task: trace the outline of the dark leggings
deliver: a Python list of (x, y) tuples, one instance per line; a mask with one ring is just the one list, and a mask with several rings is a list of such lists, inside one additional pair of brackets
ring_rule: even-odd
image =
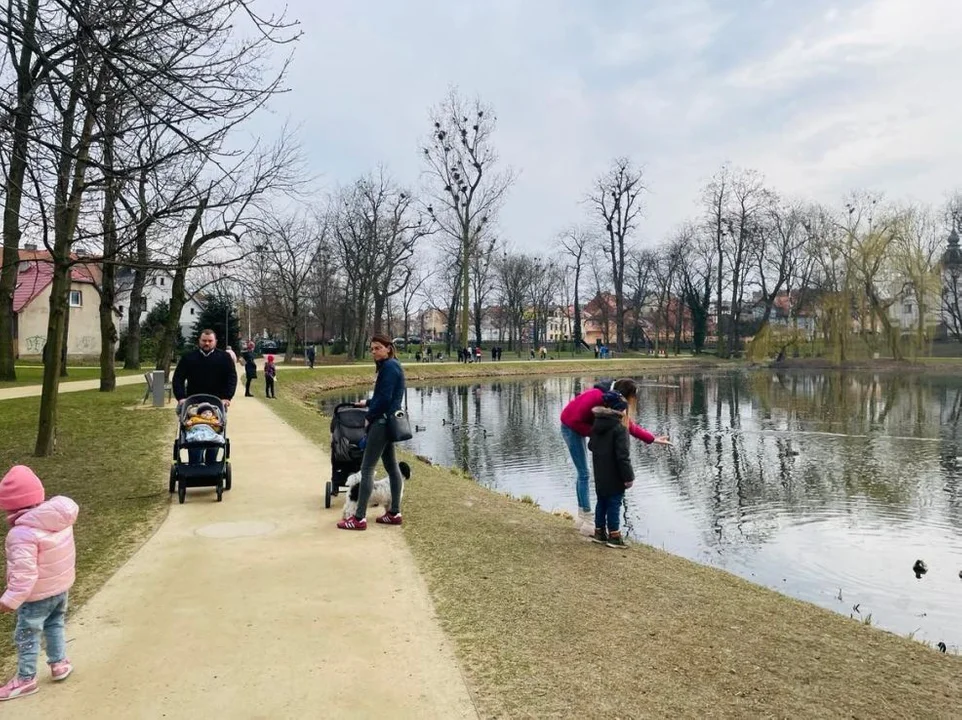
[(391, 493), (392, 497), (389, 511), (393, 514), (399, 513), (403, 479), (395, 455), (394, 443), (388, 440), (387, 433), (386, 420), (382, 419), (374, 422), (369, 428), (361, 468), (361, 478), (355, 517), (362, 520), (366, 515), (367, 507), (373, 488), (373, 477), (374, 469), (379, 459), (382, 461), (390, 479)]
[(266, 397), (271, 398), (275, 398), (274, 382), (274, 378), (269, 376), (265, 376), (266, 384)]
[(245, 395), (249, 396), (252, 395), (251, 390), (251, 383), (256, 379), (256, 375), (251, 374), (247, 374), (246, 379), (246, 384)]

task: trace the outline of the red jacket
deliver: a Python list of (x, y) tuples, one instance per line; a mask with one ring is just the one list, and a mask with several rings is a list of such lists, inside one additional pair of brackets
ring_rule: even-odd
[[(563, 425), (573, 430), (583, 437), (588, 437), (591, 433), (594, 417), (592, 409), (603, 405), (603, 393), (601, 389), (594, 387), (578, 395), (567, 404), (563, 410), (560, 418)], [(629, 434), (638, 439), (650, 444), (654, 441), (654, 434), (632, 422), (629, 426)]]

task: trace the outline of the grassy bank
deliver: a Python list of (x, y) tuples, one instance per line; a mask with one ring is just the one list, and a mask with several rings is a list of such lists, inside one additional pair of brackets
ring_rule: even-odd
[[(174, 431), (173, 411), (126, 409), (139, 404), (143, 391), (137, 387), (123, 387), (113, 393), (83, 392), (64, 394), (59, 399), (60, 412), (56, 451), (50, 458), (32, 457), (40, 398), (0, 400), (0, 474), (16, 463), (31, 466), (44, 483), (48, 497), (59, 494), (70, 496), (81, 508), (75, 531), (77, 554), (77, 581), (71, 592), (71, 604), (74, 609), (97, 591), (161, 520), (169, 503), (166, 485), (168, 458)], [(12, 667), (12, 645), (13, 615), (0, 615), (0, 652), (5, 671)]]
[[(483, 717), (807, 717), (895, 718), (914, 717), (957, 717), (962, 703), (962, 658), (940, 654), (922, 645), (762, 588), (729, 574), (639, 544), (623, 553), (578, 538), (570, 522), (483, 488), (460, 473), (412, 460), (415, 474), (405, 493), (403, 533), (428, 583), (440, 621), (453, 642)], [(297, 397), (285, 393), (271, 407), (289, 423), (326, 448), (329, 441), (326, 421)]]
[[(542, 375), (582, 374), (600, 377), (630, 376), (684, 368), (719, 368), (740, 367), (740, 364), (720, 361), (713, 357), (683, 357), (663, 359), (647, 358), (611, 360), (602, 361), (590, 359), (572, 360), (482, 362), (478, 364), (444, 363), (413, 363), (403, 365), (408, 384), (422, 381), (456, 379), (480, 379)], [(305, 400), (323, 392), (360, 385), (372, 386), (374, 377), (374, 367), (372, 362), (353, 365), (317, 367), (313, 369), (300, 369), (285, 374), (283, 366), (278, 369), (278, 392)]]

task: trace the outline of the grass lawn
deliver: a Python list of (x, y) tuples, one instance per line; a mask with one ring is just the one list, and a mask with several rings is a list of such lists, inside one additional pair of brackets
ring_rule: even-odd
[[(428, 584), (440, 622), (452, 640), (482, 717), (525, 717), (888, 718), (957, 717), (962, 706), (962, 659), (778, 594), (731, 575), (640, 544), (624, 552), (581, 540), (569, 521), (483, 488), (461, 474), (408, 457), (415, 473), (405, 492), (403, 533)], [(285, 420), (326, 449), (329, 443), (328, 426), (306, 400), (280, 387), (280, 401), (269, 406)]]
[[(139, 404), (143, 393), (139, 387), (121, 387), (115, 393), (83, 392), (60, 395), (57, 447), (53, 457), (37, 458), (32, 455), (36, 432), (39, 397), (0, 401), (0, 474), (16, 463), (30, 465), (45, 484), (47, 498), (61, 493), (77, 501), (81, 511), (74, 531), (77, 550), (77, 581), (71, 592), (71, 604), (74, 609), (97, 591), (159, 523), (168, 508), (167, 476), (168, 460), (175, 427), (174, 411), (125, 409)], [(13, 615), (1, 615), (0, 620), (0, 654), (5, 672), (13, 668)]]
[[(20, 386), (41, 384), (43, 380), (43, 365), (31, 365), (29, 366), (18, 366), (16, 370), (17, 380), (12, 382), (8, 381), (0, 381), (0, 389)], [(68, 377), (61, 379), (61, 383), (83, 380), (96, 380), (100, 378), (100, 371), (99, 367), (68, 367)], [(141, 374), (147, 370), (125, 370), (117, 368), (117, 376)]]

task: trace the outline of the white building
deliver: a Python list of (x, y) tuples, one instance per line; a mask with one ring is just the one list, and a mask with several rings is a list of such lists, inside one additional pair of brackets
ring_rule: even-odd
[[(149, 270), (143, 293), (143, 301), (140, 322), (144, 320), (149, 312), (162, 302), (169, 302), (172, 296), (173, 275), (165, 270)], [(115, 307), (120, 316), (118, 330), (122, 335), (127, 329), (130, 298), (134, 277), (134, 268), (119, 267), (116, 274)], [(202, 309), (201, 305), (193, 296), (189, 296), (182, 310), (180, 320), (181, 331), (184, 337), (188, 337)]]

